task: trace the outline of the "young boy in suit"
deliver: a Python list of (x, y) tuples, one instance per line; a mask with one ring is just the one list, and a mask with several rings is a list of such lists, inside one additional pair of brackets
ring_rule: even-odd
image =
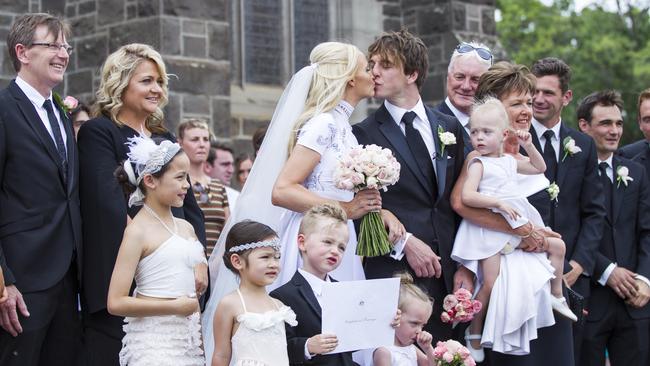
[(302, 268), (298, 269), (289, 282), (273, 291), (270, 295), (280, 300), (297, 314), (298, 325), (294, 327), (286, 327), (288, 353), (291, 365), (313, 365), (352, 366), (357, 364), (353, 362), (351, 352), (332, 354), (324, 354), (334, 350), (339, 342), (335, 334), (321, 334), (321, 305), (322, 287), (327, 282), (336, 282), (327, 274), (339, 266), (346, 248), (349, 236), (346, 214), (339, 206), (332, 204), (324, 204), (313, 208), (306, 212), (300, 226), (297, 241), (303, 262)]

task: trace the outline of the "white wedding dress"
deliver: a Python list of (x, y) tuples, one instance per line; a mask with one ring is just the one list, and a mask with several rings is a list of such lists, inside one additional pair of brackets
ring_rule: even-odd
[[(354, 108), (342, 100), (332, 111), (315, 116), (305, 123), (298, 133), (297, 145), (303, 146), (316, 152), (321, 156), (321, 160), (303, 183), (308, 190), (322, 197), (339, 201), (350, 201), (353, 197), (353, 192), (336, 188), (333, 178), (334, 172), (341, 157), (358, 144), (348, 120)], [(303, 214), (286, 209), (282, 215), (278, 229), (278, 234), (281, 241), (281, 273), (273, 284), (266, 287), (270, 291), (288, 282), (302, 263), (297, 244), (298, 231)], [(356, 255), (357, 238), (352, 220), (348, 220), (349, 240), (341, 263), (338, 268), (330, 273), (331, 277), (339, 281), (358, 280), (365, 279), (360, 257)]]

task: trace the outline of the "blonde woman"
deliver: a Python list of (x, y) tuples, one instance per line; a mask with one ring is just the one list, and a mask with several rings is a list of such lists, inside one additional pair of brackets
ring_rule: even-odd
[(190, 168), (189, 175), (195, 197), (204, 215), (206, 234), (206, 252), (208, 256), (212, 253), (220, 234), (229, 215), (229, 205), (224, 184), (217, 179), (207, 175), (203, 169), (207, 159), (210, 146), (210, 133), (208, 124), (205, 120), (193, 118), (185, 120), (178, 125), (177, 132), (178, 142), (190, 160)]
[[(84, 155), (80, 160), (80, 191), (83, 228), (83, 252), (84, 268), (82, 302), (84, 306), (84, 328), (87, 363), (94, 365), (117, 365), (121, 346), (123, 318), (110, 315), (107, 311), (107, 294), (111, 276), (126, 224), (137, 212), (139, 207), (130, 207), (123, 191), (113, 174), (117, 166), (127, 158), (127, 139), (136, 136), (174, 140), (173, 135), (164, 127), (162, 109), (168, 101), (168, 79), (165, 66), (160, 54), (148, 45), (140, 44), (128, 44), (109, 55), (102, 68), (100, 84), (93, 109), (93, 118), (81, 126), (78, 136), (79, 153)], [(205, 243), (205, 231), (198, 206), (189, 188), (182, 207), (172, 209), (174, 216), (185, 219), (191, 223), (201, 242)], [(206, 267), (202, 265), (196, 274), (197, 293), (203, 293), (207, 285)]]
[[(287, 86), (278, 104), (253, 167), (225, 229), (225, 235), (232, 224), (247, 219), (265, 223), (278, 232), (281, 240), (281, 270), (279, 278), (266, 290), (275, 289), (288, 281), (298, 268), (300, 259), (296, 242), (299, 224), (304, 212), (317, 205), (334, 202), (341, 204), (349, 218), (356, 219), (373, 210), (381, 210), (381, 199), (377, 190), (367, 190), (357, 194), (337, 189), (332, 179), (333, 170), (339, 158), (357, 143), (350, 126), (349, 118), (356, 105), (362, 100), (374, 95), (374, 82), (365, 57), (359, 49), (353, 45), (335, 42), (326, 42), (315, 46), (310, 55), (311, 65), (305, 67), (295, 74)], [(218, 300), (236, 288), (236, 279), (222, 264), (223, 247), (220, 240), (217, 246), (220, 250), (210, 257), (210, 266), (215, 286), (203, 318), (204, 341), (207, 360), (211, 357), (212, 332), (210, 328)], [(356, 237), (353, 223), (349, 220), (350, 239), (340, 265), (331, 275), (338, 280), (364, 279), (360, 258), (355, 255)], [(390, 230), (389, 238), (401, 238), (404, 228), (388, 211), (382, 211), (387, 226)], [(287, 153), (279, 153), (277, 146), (288, 146)]]

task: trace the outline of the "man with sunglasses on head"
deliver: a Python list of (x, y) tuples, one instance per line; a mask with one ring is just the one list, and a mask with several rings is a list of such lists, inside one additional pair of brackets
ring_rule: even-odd
[(447, 98), (441, 103), (434, 108), (440, 112), (455, 117), (463, 127), (462, 131), (465, 148), (463, 153), (466, 155), (473, 149), (469, 137), (469, 117), (478, 85), (479, 77), (492, 66), (493, 56), (489, 48), (481, 43), (467, 43), (463, 42), (456, 46), (449, 62), (446, 85)]
[(0, 305), (0, 366), (59, 365), (75, 365), (80, 343), (80, 327), (77, 300), (81, 253), (81, 225), (78, 189), (78, 161), (72, 125), (67, 114), (53, 96), (52, 89), (62, 81), (72, 48), (66, 41), (69, 31), (68, 25), (58, 18), (47, 14), (26, 14), (16, 18), (6, 39), (10, 57), (18, 76), (0, 94), (0, 264), (5, 276), (9, 298)]

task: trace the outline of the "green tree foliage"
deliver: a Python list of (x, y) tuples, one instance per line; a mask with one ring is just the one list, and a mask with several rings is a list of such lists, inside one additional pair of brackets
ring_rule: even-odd
[(650, 87), (650, 19), (648, 2), (643, 2), (628, 0), (615, 1), (616, 10), (605, 9), (600, 5), (592, 5), (577, 12), (573, 0), (554, 0), (548, 6), (538, 0), (497, 0), (497, 8), (500, 13), (500, 19), (497, 23), (497, 30), (500, 41), (512, 61), (530, 66), (535, 60), (550, 56), (561, 58), (571, 66), (573, 74), (571, 88), (574, 94), (574, 101), (563, 111), (563, 120), (576, 127), (575, 109), (579, 100), (593, 91), (611, 89), (621, 92), (625, 103), (625, 118), (624, 144), (641, 138), (636, 121), (636, 99), (640, 91)]

